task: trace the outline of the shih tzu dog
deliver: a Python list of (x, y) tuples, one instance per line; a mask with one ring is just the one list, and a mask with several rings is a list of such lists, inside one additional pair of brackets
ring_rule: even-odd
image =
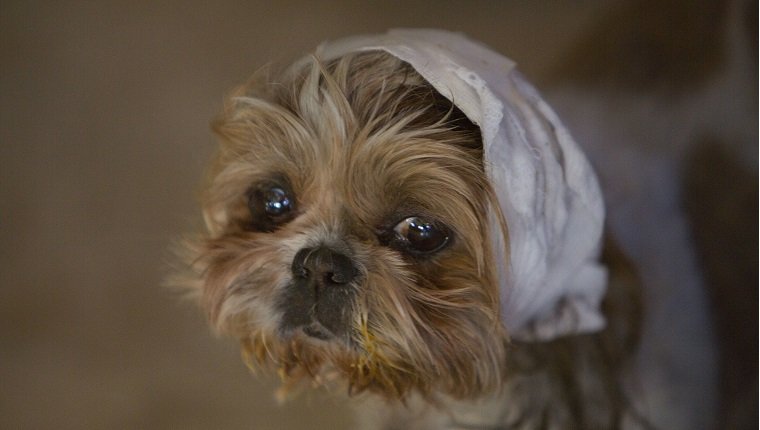
[(551, 109), (515, 69), (513, 62), (459, 35), (431, 30), (396, 30), (380, 36), (350, 38), (328, 44), (275, 77), (258, 76), (231, 95), (213, 127), (222, 142), (205, 184), (202, 204), (207, 233), (187, 245), (190, 270), (183, 283), (196, 291), (213, 327), (239, 340), (248, 362), (280, 372), (285, 392), (308, 382), (346, 391), (354, 400), (365, 428), (474, 429), (602, 429), (649, 425), (632, 405), (623, 387), (627, 361), (636, 346), (639, 314), (637, 280), (610, 239), (603, 239), (604, 207), (597, 180), (586, 158)]

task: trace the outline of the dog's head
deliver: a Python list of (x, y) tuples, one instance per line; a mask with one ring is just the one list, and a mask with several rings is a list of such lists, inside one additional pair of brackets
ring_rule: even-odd
[(484, 173), (481, 130), (406, 63), (379, 50), (346, 55), (327, 62), (314, 60), (276, 78), (257, 78), (231, 96), (213, 127), (222, 142), (204, 190), (203, 211), (209, 233), (190, 248), (195, 275), (194, 285), (213, 325), (222, 332), (236, 337), (252, 360), (279, 369), (288, 384), (302, 379), (346, 381), (354, 392), (369, 390), (391, 398), (402, 398), (413, 390), (424, 394), (436, 391), (456, 397), (470, 397), (498, 387), (503, 378), (505, 335), (499, 315), (499, 294), (492, 254), (493, 220), (494, 194)]

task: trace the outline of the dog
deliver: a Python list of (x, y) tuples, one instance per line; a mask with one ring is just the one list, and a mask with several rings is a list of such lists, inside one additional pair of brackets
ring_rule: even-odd
[(470, 429), (609, 429), (631, 424), (647, 429), (648, 421), (634, 406), (622, 384), (638, 341), (641, 312), (638, 276), (611, 237), (603, 238), (604, 210), (594, 171), (553, 112), (506, 58), (460, 36), (445, 32), (408, 30), (332, 43), (273, 77), (262, 72), (231, 94), (213, 127), (221, 142), (203, 188), (202, 209), (207, 231), (184, 247), (188, 269), (180, 283), (196, 293), (212, 327), (240, 342), (247, 363), (278, 372), (283, 381), (282, 395), (312, 383), (348, 393), (365, 428)]

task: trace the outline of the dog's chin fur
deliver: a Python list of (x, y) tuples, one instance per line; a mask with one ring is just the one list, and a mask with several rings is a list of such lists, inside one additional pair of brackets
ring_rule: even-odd
[[(494, 235), (506, 235), (509, 220), (497, 220), (502, 229), (494, 232), (490, 215), (498, 205), (484, 173), (480, 130), (405, 63), (382, 52), (364, 52), (323, 64), (318, 59), (275, 80), (262, 73), (229, 97), (224, 110), (212, 126), (222, 141), (203, 192), (203, 212), (209, 233), (188, 245), (187, 260), (192, 269), (183, 283), (196, 291), (213, 327), (240, 340), (246, 356), (254, 365), (277, 369), (289, 389), (304, 381), (345, 385), (350, 393), (374, 393), (400, 408), (421, 398), (424, 404), (437, 404), (443, 399), (507, 398), (508, 420), (517, 427), (610, 428), (620, 421), (624, 404), (616, 382), (625, 351), (635, 336), (627, 322), (634, 319), (628, 277), (621, 291), (613, 289), (605, 305), (625, 320), (620, 325), (614, 317), (605, 332), (541, 344), (511, 343), (501, 324), (496, 266), (490, 246)], [(349, 297), (330, 317), (334, 325), (319, 336), (308, 335), (304, 328), (285, 325), (295, 282), (291, 267), (299, 250), (323, 245), (352, 259), (358, 274), (344, 290)], [(389, 245), (383, 238), (389, 229), (407, 216), (424, 216), (448, 227), (449, 245), (438, 251), (419, 256)], [(291, 189), (296, 208), (288, 220), (270, 228), (251, 228), (258, 225), (247, 204), (251, 189), (274, 178)]]

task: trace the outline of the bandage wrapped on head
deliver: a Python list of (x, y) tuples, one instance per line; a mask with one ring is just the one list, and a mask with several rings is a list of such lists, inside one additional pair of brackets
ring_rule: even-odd
[(604, 221), (604, 205), (597, 179), (588, 161), (559, 119), (531, 85), (516, 71), (514, 62), (459, 34), (436, 30), (392, 30), (382, 35), (353, 37), (323, 44), (316, 53), (320, 59), (329, 60), (357, 51), (378, 50), (384, 51), (408, 63), (441, 94), (453, 102), (472, 122), (480, 127), (483, 140), (486, 172), (497, 195), (502, 213), (507, 223), (509, 242), (505, 247), (501, 235), (495, 235), (493, 244), (499, 265), (501, 309), (503, 323), (513, 338), (526, 341), (544, 341), (567, 335), (599, 331), (605, 326), (600, 306), (607, 284), (606, 269), (598, 262)]

